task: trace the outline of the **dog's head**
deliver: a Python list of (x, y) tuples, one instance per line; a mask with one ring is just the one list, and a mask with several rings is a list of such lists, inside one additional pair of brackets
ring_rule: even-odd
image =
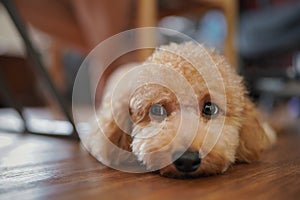
[(180, 45), (174, 44), (157, 49), (147, 61), (134, 82), (141, 84), (132, 91), (126, 108), (130, 112), (129, 120), (121, 120), (127, 123), (131, 121), (130, 133), (124, 138), (115, 136), (114, 126), (110, 126), (108, 136), (113, 143), (124, 149), (131, 150), (134, 155), (150, 170), (158, 169), (162, 175), (173, 177), (191, 177), (216, 174), (226, 171), (229, 165), (237, 161), (251, 162), (258, 159), (259, 153), (271, 143), (270, 139), (264, 128), (258, 113), (246, 95), (246, 91), (243, 85), (242, 79), (226, 62), (223, 57), (211, 51), (207, 51), (203, 46), (188, 43)]

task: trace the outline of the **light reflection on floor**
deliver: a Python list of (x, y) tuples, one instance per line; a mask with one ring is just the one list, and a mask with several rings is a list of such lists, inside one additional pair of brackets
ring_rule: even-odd
[[(43, 108), (25, 108), (23, 114), (26, 121), (26, 125), (27, 129), (31, 132), (42, 134), (65, 135), (69, 135), (73, 132), (73, 128), (70, 122), (63, 119), (57, 120), (53, 115), (49, 109)], [(24, 122), (21, 117), (14, 109), (8, 108), (0, 109), (0, 130), (3, 130), (11, 132), (24, 132), (25, 129)]]

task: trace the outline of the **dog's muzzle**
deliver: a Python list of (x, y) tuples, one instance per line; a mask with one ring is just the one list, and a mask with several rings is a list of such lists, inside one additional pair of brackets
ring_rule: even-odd
[[(173, 163), (178, 171), (187, 173), (196, 171), (199, 167), (201, 163), (201, 159), (199, 155), (199, 152), (193, 151), (187, 151), (182, 154), (182, 152), (175, 152), (172, 157), (176, 159)], [(180, 155), (182, 156), (179, 156)]]

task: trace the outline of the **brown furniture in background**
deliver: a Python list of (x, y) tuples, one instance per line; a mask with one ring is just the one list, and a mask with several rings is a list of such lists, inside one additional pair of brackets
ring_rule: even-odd
[[(225, 43), (225, 54), (232, 65), (236, 66), (236, 58), (234, 44), (234, 40), (236, 12), (236, 0), (231, 0), (227, 1), (215, 0), (210, 1), (204, 0), (190, 0), (182, 1), (158, 0), (138, 0), (140, 1), (126, 0), (118, 1), (117, 5), (115, 1), (101, 0), (63, 0), (59, 1), (45, 0), (29, 0), (25, 1), (19, 0), (14, 0), (17, 6), (17, 10), (26, 22), (36, 28), (50, 35), (52, 39), (50, 51), (44, 53), (50, 55), (52, 61), (48, 67), (49, 72), (52, 76), (52, 80), (62, 93), (66, 88), (66, 74), (62, 61), (63, 60), (62, 53), (67, 49), (73, 49), (80, 52), (83, 56), (88, 54), (96, 45), (110, 36), (130, 28), (141, 27), (157, 26), (159, 20), (164, 17), (170, 15), (179, 15), (185, 13), (195, 13), (199, 16), (207, 11), (211, 9), (219, 9), (223, 11), (227, 22), (228, 32)], [(152, 46), (156, 43), (154, 36), (144, 31), (137, 39), (137, 43), (146, 43)], [(113, 62), (114, 66), (105, 75), (99, 87), (99, 93), (95, 99), (101, 99), (101, 92), (106, 79), (114, 68), (125, 62), (128, 57), (124, 56), (121, 62)], [(152, 50), (138, 51), (138, 56), (134, 55), (135, 59), (140, 61), (146, 58)], [(61, 106), (67, 115), (71, 120), (71, 112), (67, 111), (68, 103), (63, 103), (63, 99), (56, 95), (56, 98), (65, 106)], [(46, 97), (46, 104), (51, 106), (54, 103)], [(176, 3), (174, 7), (170, 6), (172, 3)], [(73, 90), (68, 87), (68, 93)], [(161, 2), (168, 6), (163, 7)], [(128, 63), (133, 60), (127, 60)]]
[[(224, 54), (228, 61), (233, 67), (237, 67), (237, 54), (235, 41), (236, 39), (236, 33), (238, 14), (238, 0), (187, 0), (183, 1), (165, 0), (165, 4), (169, 4), (172, 5), (172, 8), (160, 8), (159, 10), (158, 4), (159, 0), (154, 1), (140, 0), (137, 8), (138, 12), (136, 17), (138, 20), (137, 27), (153, 26), (157, 26), (158, 20), (164, 17), (171, 15), (180, 15), (189, 13), (193, 13), (202, 14), (212, 9), (217, 9), (221, 10), (224, 14), (226, 20), (227, 26), (227, 34), (224, 45)], [(153, 42), (153, 38), (146, 36), (144, 42), (149, 43)]]
[[(102, 41), (111, 36), (127, 29), (138, 27), (155, 27), (160, 18), (170, 15), (178, 15), (186, 13), (203, 13), (211, 9), (219, 9), (224, 12), (227, 24), (227, 36), (225, 42), (224, 53), (231, 65), (237, 67), (237, 58), (235, 44), (235, 39), (237, 12), (237, 0), (230, 0), (226, 1), (220, 0), (196, 0), (176, 1), (164, 0), (166, 5), (172, 5), (172, 7), (162, 8), (159, 6), (160, 0), (126, 0), (118, 1), (100, 0), (62, 0), (58, 1), (46, 0), (14, 0), (20, 13), (26, 21), (36, 28), (45, 32), (53, 37), (52, 57), (53, 61), (50, 69), (58, 86), (62, 88), (64, 84), (59, 54), (64, 47), (74, 48), (86, 54)], [(137, 42), (150, 44), (155, 42), (153, 36), (145, 33), (147, 35), (140, 35)], [(149, 55), (149, 51), (141, 53), (138, 60), (142, 60)]]
[[(45, 104), (42, 98), (42, 94), (39, 93), (39, 87), (38, 80), (29, 64), (28, 60), (21, 58), (13, 56), (0, 56), (0, 78), (1, 84), (1, 88), (6, 86), (6, 88), (2, 88), (9, 90), (9, 92), (14, 99), (14, 100), (18, 102), (22, 102), (23, 106), (29, 107), (32, 106), (41, 106)], [(9, 99), (0, 99), (0, 107), (12, 103), (10, 102), (5, 102)]]

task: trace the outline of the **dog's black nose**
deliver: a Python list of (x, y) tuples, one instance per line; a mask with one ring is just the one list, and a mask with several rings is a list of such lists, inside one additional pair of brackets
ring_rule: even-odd
[[(182, 152), (175, 152), (172, 157), (176, 159), (173, 163), (177, 169), (178, 170), (182, 172), (191, 172), (196, 171), (199, 167), (201, 163), (201, 160), (199, 156), (199, 153), (195, 151), (187, 151), (182, 154)], [(180, 157), (178, 156), (181, 155)]]

